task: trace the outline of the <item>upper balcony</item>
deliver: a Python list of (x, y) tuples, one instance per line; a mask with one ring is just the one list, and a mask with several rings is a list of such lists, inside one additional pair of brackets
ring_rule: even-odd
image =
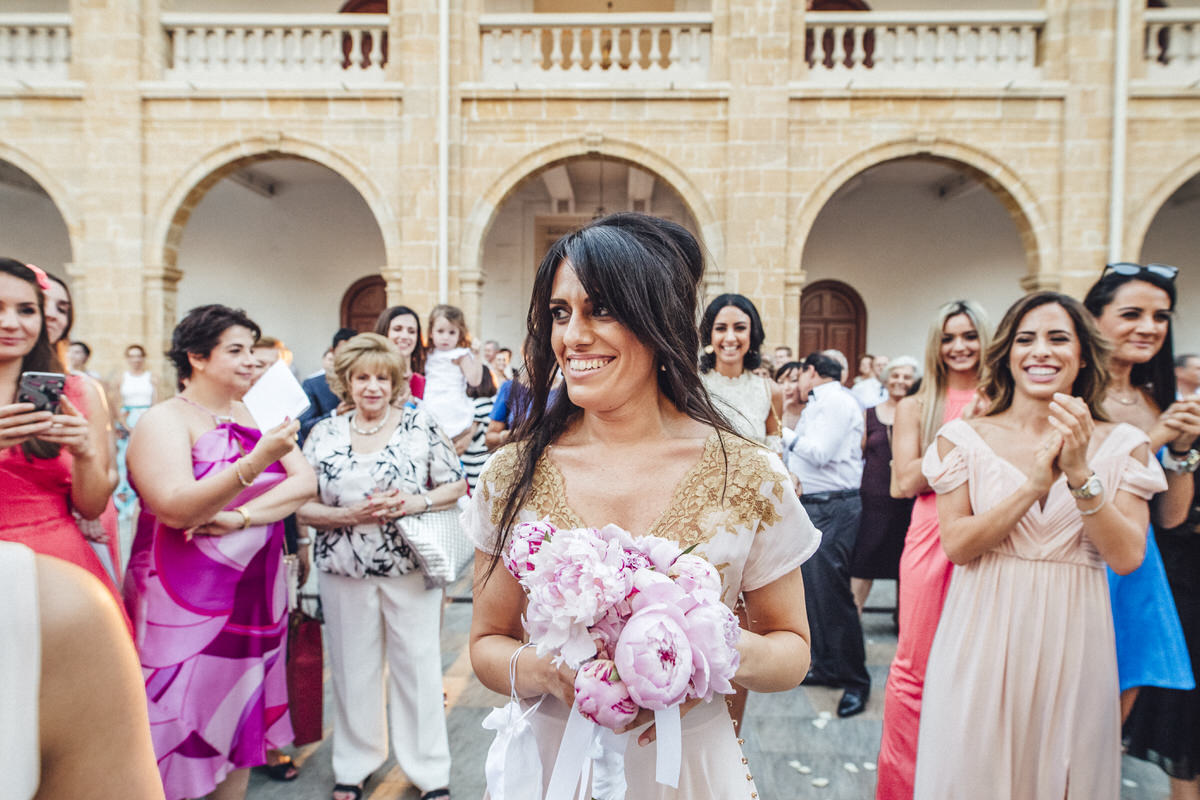
[(0, 82), (26, 86), (63, 83), (69, 79), (71, 53), (70, 38), (71, 19), (69, 13), (0, 13)]
[(1142, 85), (1170, 87), (1200, 88), (1200, 7), (1146, 9), (1142, 53), (1145, 77)]

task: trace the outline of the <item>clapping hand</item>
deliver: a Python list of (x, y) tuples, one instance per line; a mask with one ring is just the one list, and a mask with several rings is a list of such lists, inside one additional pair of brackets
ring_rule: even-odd
[(1200, 433), (1200, 399), (1184, 399), (1171, 404), (1161, 415), (1151, 431), (1152, 444), (1169, 443), (1172, 450), (1183, 451), (1191, 449)]
[(1091, 472), (1087, 462), (1088, 451), (1095, 424), (1087, 405), (1082, 399), (1062, 393), (1055, 393), (1054, 399), (1050, 404), (1049, 424), (1057, 431), (1061, 438), (1057, 460), (1057, 466), (1067, 477), (1069, 483), (1078, 486), (1086, 481)]

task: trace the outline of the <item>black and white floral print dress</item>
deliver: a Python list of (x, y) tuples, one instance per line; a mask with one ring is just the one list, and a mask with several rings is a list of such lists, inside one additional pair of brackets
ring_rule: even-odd
[[(304, 455), (317, 473), (319, 501), (326, 505), (341, 507), (356, 505), (371, 493), (396, 489), (409, 494), (424, 493), (440, 485), (463, 479), (465, 474), (452, 444), (420, 402), (409, 402), (400, 412), (403, 417), (385, 446), (380, 450), (369, 453), (356, 452), (351, 447), (350, 415), (341, 415), (321, 420), (312, 430), (303, 447)], [(314, 546), (314, 564), (321, 572), (350, 577), (386, 577), (402, 575), (418, 568), (411, 552), (393, 521), (316, 532)]]

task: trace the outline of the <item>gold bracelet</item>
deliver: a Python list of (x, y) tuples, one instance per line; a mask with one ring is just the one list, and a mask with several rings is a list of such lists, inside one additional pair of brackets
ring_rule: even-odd
[(251, 487), (253, 484), (253, 480), (247, 481), (241, 472), (242, 460), (239, 458), (234, 464), (236, 477), (243, 487)]
[(238, 513), (242, 516), (243, 522), (240, 529), (245, 529), (250, 526), (251, 518), (250, 514), (244, 505), (234, 509), (234, 511)]

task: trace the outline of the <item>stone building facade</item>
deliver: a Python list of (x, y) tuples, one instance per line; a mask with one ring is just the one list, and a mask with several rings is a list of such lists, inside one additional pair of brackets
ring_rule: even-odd
[[(269, 331), (305, 348), (299, 363), (313, 366), (353, 283), (379, 275), (389, 299), (424, 311), (443, 299), (463, 306), (474, 330), (518, 344), (526, 285), (546, 235), (599, 212), (635, 208), (676, 216), (700, 235), (710, 256), (706, 292), (741, 291), (759, 304), (772, 343), (840, 345), (853, 352), (917, 350), (933, 308), (954, 293), (989, 292), (994, 315), (1024, 290), (1051, 287), (1081, 294), (1109, 258), (1190, 259), (1180, 283), (1200, 290), (1200, 188), (1200, 7), (1119, 9), (1117, 0), (1031, 0), (1026, 3), (875, 3), (872, 11), (813, 11), (783, 0), (693, 0), (604, 3), (527, 0), (393, 0), (385, 14), (339, 14), (323, 0), (235, 3), (218, 0), (0, 0), (0, 240), (70, 280), (80, 313), (77, 327), (109, 370), (131, 340), (161, 352), (185, 300), (244, 304)], [(229, 180), (270, 200), (275, 193), (271, 166), (300, 164), (332, 174), (338, 188), (314, 189), (317, 200), (348, 193), (371, 230), (339, 245), (355, 264), (327, 255), (311, 272), (295, 271), (300, 255), (270, 263), (303, 229), (264, 246), (250, 269), (235, 262), (273, 233), (249, 230), (247, 243), (222, 254), (222, 225), (255, 224), (256, 211), (221, 215), (205, 206)], [(918, 189), (926, 202), (953, 205), (963, 213), (944, 242), (887, 231)], [(54, 220), (4, 227), (40, 202)], [(970, 261), (988, 238), (996, 239), (997, 264)], [(873, 247), (844, 265), (836, 259), (866, 242)], [(899, 198), (869, 219), (870, 200)], [(1180, 334), (1200, 335), (1181, 314)], [(274, 298), (273, 284), (300, 293)], [(313, 219), (332, 218), (335, 210), (316, 208)]]

